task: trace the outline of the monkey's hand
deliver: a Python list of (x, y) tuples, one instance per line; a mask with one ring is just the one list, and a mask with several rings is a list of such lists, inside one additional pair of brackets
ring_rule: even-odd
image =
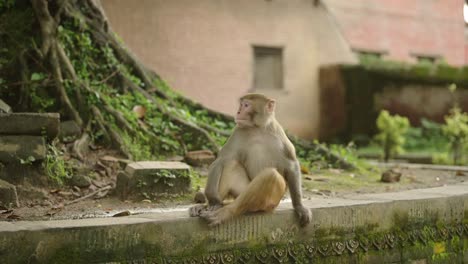
[(217, 205), (209, 205), (203, 204), (199, 204), (189, 208), (189, 215), (192, 217), (196, 217), (201, 216), (207, 212), (215, 211), (221, 207), (223, 206), (221, 204)]
[(312, 215), (310, 209), (307, 208), (302, 205), (295, 207), (295, 211), (299, 219), (299, 222), (302, 227), (303, 227), (309, 224), (311, 220)]

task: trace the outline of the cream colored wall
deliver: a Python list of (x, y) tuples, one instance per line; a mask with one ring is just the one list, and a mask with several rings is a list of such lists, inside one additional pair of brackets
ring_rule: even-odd
[[(136, 1), (119, 0), (101, 0), (112, 27), (139, 58), (168, 82), (171, 87), (211, 108), (230, 114), (236, 111), (238, 97), (252, 90), (253, 76), (253, 54), (252, 45), (283, 47), (284, 77), (285, 90), (279, 91), (258, 91), (277, 99), (277, 118), (287, 129), (304, 138), (313, 138), (318, 136), (320, 106), (317, 69), (321, 61), (327, 60), (327, 48), (336, 46), (341, 47), (335, 40), (326, 40), (331, 33), (325, 28), (334, 26), (328, 21), (321, 21), (325, 11), (321, 6), (313, 6), (313, 0), (143, 0)], [(317, 27), (325, 27), (321, 32)], [(334, 57), (328, 61), (336, 61)], [(337, 54), (335, 49), (333, 55)]]

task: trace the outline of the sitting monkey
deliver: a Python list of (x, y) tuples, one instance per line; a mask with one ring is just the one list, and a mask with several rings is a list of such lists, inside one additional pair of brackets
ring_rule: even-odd
[[(190, 216), (202, 216), (212, 225), (217, 225), (229, 219), (244, 213), (261, 211), (270, 212), (276, 209), (288, 186), (290, 192), (292, 203), (302, 226), (307, 225), (311, 219), (311, 211), (302, 205), (301, 178), (300, 166), (296, 157), (295, 148), (286, 135), (280, 124), (276, 121), (274, 112), (275, 108), (275, 101), (261, 94), (248, 94), (240, 98), (240, 105), (235, 119), (236, 126), (232, 134), (219, 153), (217, 159), (210, 165), (208, 179), (205, 189), (205, 194), (209, 205), (197, 205), (190, 208)], [(233, 202), (223, 205), (224, 200), (231, 197), (235, 198)]]

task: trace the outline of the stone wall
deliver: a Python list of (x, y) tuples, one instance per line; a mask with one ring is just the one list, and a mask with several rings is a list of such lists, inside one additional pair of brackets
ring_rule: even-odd
[[(392, 69), (374, 68), (363, 65), (336, 65), (321, 68), (320, 73), (321, 101), (321, 118), (322, 122), (320, 137), (325, 140), (336, 139), (347, 141), (358, 135), (364, 135), (371, 136), (377, 132), (375, 122), (380, 110), (386, 109), (392, 114), (397, 114), (408, 117), (413, 126), (418, 126), (422, 117), (438, 122), (444, 122), (444, 116), (448, 114), (449, 110), (453, 105), (457, 101), (464, 111), (468, 111), (468, 73), (466, 68), (438, 67), (432, 67), (422, 68), (418, 65), (412, 66), (399, 66)], [(457, 90), (454, 97), (449, 91), (448, 86), (453, 83), (457, 84)]]

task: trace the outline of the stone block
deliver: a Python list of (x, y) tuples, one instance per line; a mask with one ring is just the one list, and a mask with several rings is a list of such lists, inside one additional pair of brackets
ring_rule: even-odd
[(128, 164), (124, 172), (120, 172), (117, 177), (116, 192), (119, 197), (124, 200), (131, 197), (146, 198), (154, 198), (164, 194), (179, 194), (189, 192), (191, 187), (190, 168), (187, 164), (179, 162), (163, 162), (143, 161)]
[(40, 160), (44, 160), (46, 156), (46, 147), (44, 138), (40, 136), (28, 136), (24, 135), (20, 136), (8, 136), (0, 135), (0, 162), (5, 163), (17, 163), (21, 162), (25, 163), (29, 163)]
[(80, 127), (75, 121), (71, 120), (69, 121), (65, 121), (60, 123), (60, 128), (59, 137), (62, 142), (71, 142), (77, 139), (81, 136), (81, 132), (82, 132)]
[(0, 113), (10, 113), (12, 112), (11, 107), (2, 100), (0, 98)]
[(9, 207), (12, 205), (18, 207), (19, 207), (19, 205), (16, 188), (15, 186), (5, 181), (1, 180), (0, 181), (0, 205), (7, 206), (5, 207)]
[[(48, 184), (48, 177), (44, 173), (44, 169), (41, 163), (23, 164), (19, 162), (13, 163), (3, 163), (3, 166), (0, 165), (0, 179), (7, 181), (18, 186), (19, 185), (28, 183), (35, 186), (44, 186)], [(22, 197), (19, 191), (17, 187), (19, 197)]]
[(0, 134), (7, 135), (24, 135), (45, 136), (49, 139), (52, 139), (58, 136), (59, 130), (59, 123), (60, 115), (57, 113), (10, 113), (8, 114), (0, 114)]
[(206, 150), (201, 150), (199, 151), (195, 151), (187, 152), (185, 156), (185, 161), (189, 164), (193, 166), (197, 166), (210, 165), (216, 158), (212, 151)]

